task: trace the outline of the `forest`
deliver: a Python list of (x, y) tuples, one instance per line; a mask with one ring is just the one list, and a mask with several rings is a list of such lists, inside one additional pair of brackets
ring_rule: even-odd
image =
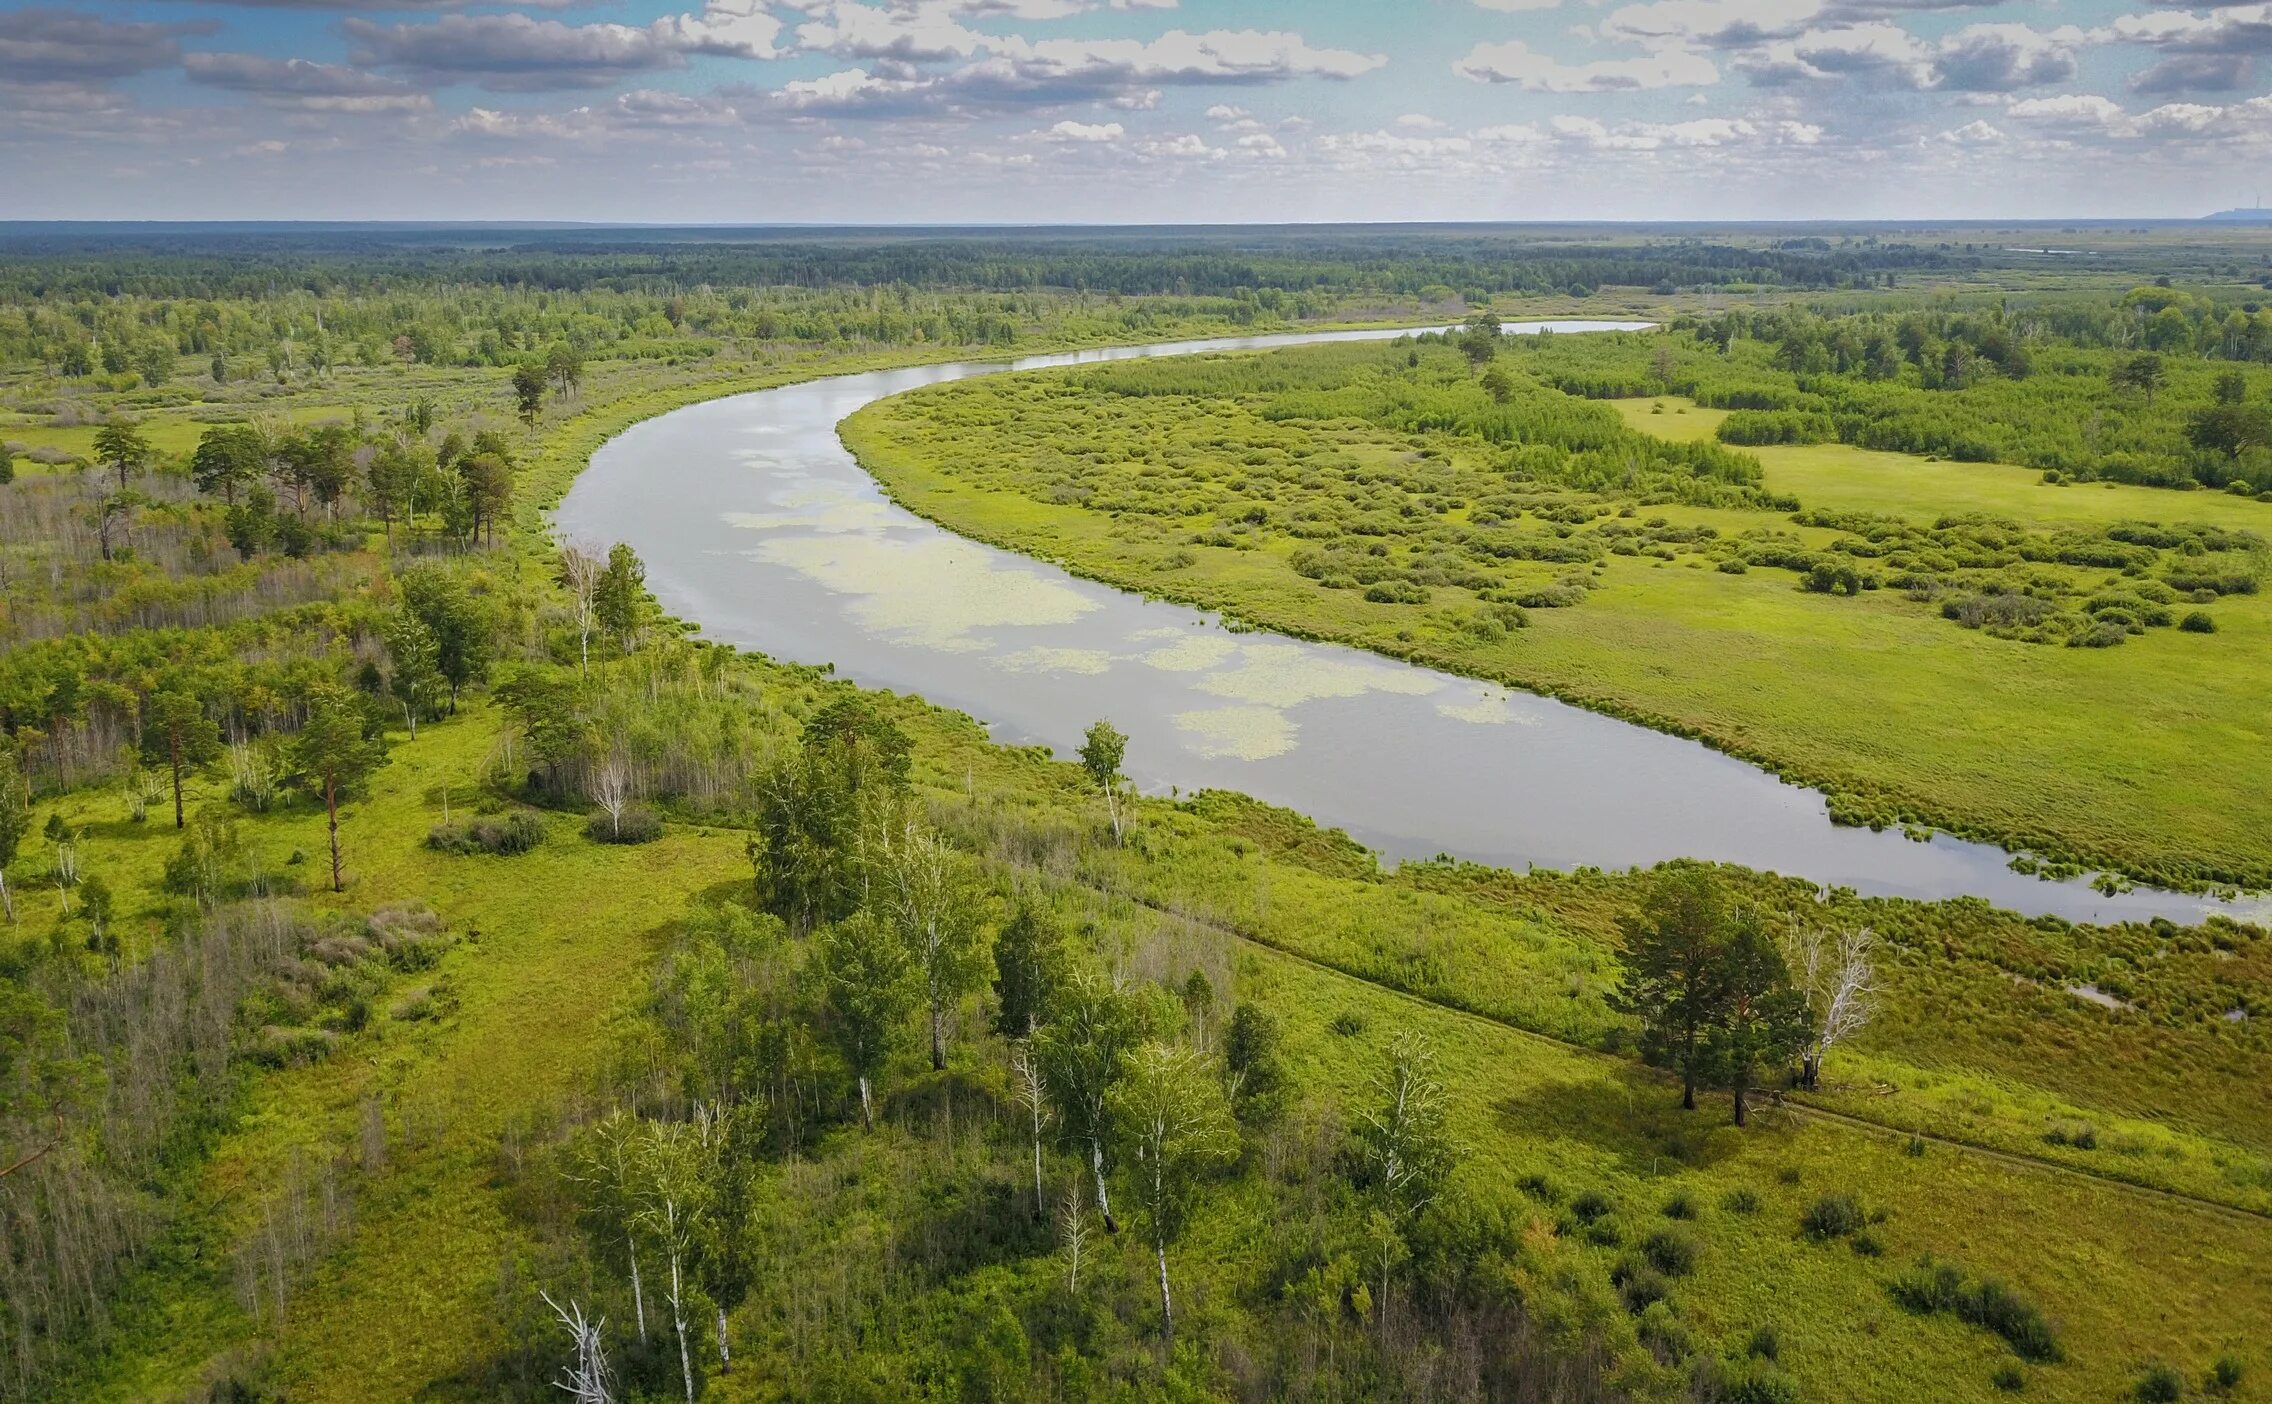
[[(1100, 717), (1075, 753), (996, 743), (972, 716), (705, 639), (651, 593), (669, 563), (552, 530), (547, 514), (601, 443), (680, 405), (841, 371), (1258, 328), (1405, 325), (1398, 340), (1001, 375), (887, 399), (845, 424), (846, 440), (899, 500), (963, 532), (1257, 624), (1551, 691), (1764, 759), (1824, 790), (1847, 821), (1974, 832), (2044, 869), (2190, 886), (2266, 884), (2259, 725), (2263, 445), (2204, 440), (2264, 404), (2252, 286), (2153, 250), (2052, 294), (1983, 254), (1857, 231), (1783, 248), (1731, 234), (1561, 241), (1468, 231), (1410, 236), (956, 238), (621, 246), (579, 234), (481, 250), (316, 236), (21, 245), (0, 264), (0, 1399), (1344, 1399), (1694, 1401), (2263, 1398), (2272, 1386), (2272, 1111), (2246, 1095), (2272, 1068), (2272, 936), (2241, 914), (2103, 926), (1853, 892), (1697, 861), (1618, 873), (1384, 861), (1345, 835), (1235, 793), (1140, 791), (1128, 738)], [(2061, 463), (1918, 446), (1903, 423), (2063, 445), (2063, 389), (2103, 410), (2099, 441)], [(1516, 339), (1496, 318), (1639, 311), (1652, 332)], [(2145, 695), (2191, 726), (2127, 730)]]

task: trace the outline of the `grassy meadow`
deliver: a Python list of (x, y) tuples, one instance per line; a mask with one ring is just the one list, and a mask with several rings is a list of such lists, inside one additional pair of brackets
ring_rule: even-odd
[[(543, 253), (404, 253), (351, 287), (312, 253), (281, 293), (270, 275), (150, 259), (197, 295), (115, 297), (71, 274), (0, 264), (0, 432), (18, 472), (0, 494), (0, 694), (12, 921), (0, 929), (1, 1400), (551, 1400), (573, 1348), (552, 1301), (601, 1315), (621, 1400), (1556, 1399), (1578, 1404), (2128, 1398), (2172, 1370), (2189, 1397), (2272, 1401), (2272, 990), (2272, 933), (2228, 920), (2097, 928), (1949, 903), (1868, 899), (1731, 868), (1703, 880), (1748, 913), (1874, 935), (1873, 1018), (1829, 1052), (1817, 1087), (1762, 1065), (1749, 1126), (1709, 1082), (1695, 1111), (1641, 1054), (1634, 934), (1663, 874), (1396, 865), (1299, 815), (1223, 792), (1107, 803), (1093, 774), (919, 698), (861, 692), (818, 668), (712, 647), (652, 607), (637, 564), (566, 556), (544, 520), (596, 447), (635, 421), (714, 396), (880, 365), (1436, 315), (1487, 296), (1512, 316), (1875, 301), (1880, 267), (1979, 293), (2123, 295), (2131, 260), (2214, 272), (2229, 250), (2103, 232), (2087, 280), (1909, 245), (1745, 246), (1747, 264), (1697, 282), (1654, 237), (1517, 264), (1429, 235), (1426, 266), (1270, 245), (1311, 287), (1149, 295), (1172, 251), (896, 247), (888, 292), (859, 252)], [(2235, 493), (2081, 482), (1827, 442), (1737, 446), (1694, 395), (1577, 398), (1548, 382), (1598, 354), (1430, 341), (994, 376), (884, 401), (846, 424), (846, 439), (898, 499), (953, 528), (1124, 586), (1558, 695), (1712, 742), (1828, 790), (1843, 817), (1993, 836), (2046, 862), (2202, 885), (2272, 876), (2257, 680), (2270, 621), (2252, 583), (2265, 504)], [(1035, 1068), (1089, 998), (1220, 1124), (1183, 1200), (1148, 1201), (1136, 1074), (1112, 1087), (1109, 1173)], [(1417, 1207), (1398, 1196), (1376, 1151), (1412, 1068), (1443, 1171)], [(252, 426), (265, 461), (224, 499), (187, 472), (207, 431)], [(1645, 255), (1679, 288), (1567, 292), (1569, 271)], [(131, 415), (152, 456), (114, 493), (94, 435)], [(921, 978), (885, 967), (953, 934), (927, 1058)], [(332, 887), (323, 768), (355, 764), (339, 814), (345, 890)], [(298, 544), (243, 529), (253, 487), (269, 487)], [(185, 829), (172, 824), (166, 728), (186, 728)], [(823, 287), (758, 287), (751, 264), (837, 269)], [(325, 498), (302, 469), (330, 444), (354, 471)], [(628, 1121), (638, 1177), (610, 1182), (600, 1152)], [(1022, 1030), (1009, 1014), (1021, 968), (1050, 996)], [(1016, 275), (1019, 292), (972, 291), (974, 259)], [(439, 486), (400, 502), (389, 456)], [(1080, 1197), (1110, 1178), (1119, 1231)], [(558, 290), (520, 287), (521, 260), (542, 260)], [(516, 406), (515, 366), (554, 377)]]
[[(1354, 644), (1561, 697), (1711, 743), (1829, 792), (1842, 818), (1936, 826), (2052, 859), (2177, 883), (2262, 882), (2272, 874), (2272, 790), (2253, 758), (2264, 750), (2256, 683), (2266, 666), (2271, 610), (2257, 594), (2227, 594), (2205, 607), (2215, 634), (2146, 628), (2116, 647), (2047, 647), (1958, 626), (1895, 589), (1815, 592), (1781, 568), (1723, 569), (1774, 551), (1813, 558), (1854, 531), (1794, 522), (1792, 509), (1899, 519), (1924, 529), (1958, 513), (2005, 518), (2046, 539), (2150, 521), (2215, 532), (2258, 533), (2266, 509), (2245, 497), (2114, 485), (2043, 486), (2040, 472), (1819, 445), (1750, 449), (1758, 479), (1713, 501), (1684, 501), (1645, 475), (1630, 488), (1551, 480), (1508, 502), (1496, 446), (1456, 427), (1404, 429), (1358, 403), (1294, 403), (1286, 385), (1319, 375), (1353, 388), (1366, 372), (1455, 394), (1451, 352), (1332, 348), (1213, 365), (1159, 388), (1124, 368), (1055, 372), (932, 388), (869, 407), (846, 424), (846, 440), (899, 501), (962, 533), (1055, 559), (1087, 575), (1217, 609), (1273, 629)], [(1433, 574), (1416, 589), (1366, 587), (1363, 570), (1336, 579), (1305, 560), (1329, 522), (1372, 535), (1371, 555)], [(1616, 402), (1612, 423), (1647, 441), (1706, 447), (1722, 412), (1654, 400)], [(2071, 597), (2125, 592), (2134, 581), (2116, 570), (2053, 564), (2033, 568)], [(1578, 542), (1561, 519), (1594, 523)]]

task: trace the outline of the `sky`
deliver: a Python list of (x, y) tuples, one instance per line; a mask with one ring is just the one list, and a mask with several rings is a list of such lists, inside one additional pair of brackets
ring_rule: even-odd
[(1442, 220), (2187, 217), (2272, 197), (2272, 3), (2059, 0), (957, 0), (107, 0), (0, 7), (0, 218), (563, 220), (658, 223), (1173, 223)]

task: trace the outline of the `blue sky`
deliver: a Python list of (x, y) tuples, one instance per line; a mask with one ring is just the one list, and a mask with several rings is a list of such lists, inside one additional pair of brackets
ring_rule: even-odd
[(2272, 5), (2093, 0), (2040, 4), (1918, 0), (548, 0), (111, 0), (0, 7), (0, 183), (9, 217), (938, 222), (2187, 216), (2254, 200), (2272, 180)]

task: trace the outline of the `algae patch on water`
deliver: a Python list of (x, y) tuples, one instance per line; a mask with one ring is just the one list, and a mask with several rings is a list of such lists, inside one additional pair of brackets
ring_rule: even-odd
[(1283, 754), (1293, 749), (1298, 728), (1280, 709), (1256, 705), (1242, 705), (1183, 712), (1172, 717), (1177, 728), (1191, 738), (1192, 749), (1203, 757), (1258, 761)]
[(1203, 672), (1225, 662), (1239, 651), (1240, 645), (1234, 640), (1224, 636), (1201, 633), (1187, 633), (1176, 630), (1145, 630), (1144, 637), (1170, 637), (1174, 641), (1141, 654), (1141, 660), (1150, 667), (1167, 672)]
[(1465, 702), (1445, 701), (1435, 707), (1438, 714), (1447, 718), (1477, 725), (1507, 725), (1538, 726), (1542, 721), (1534, 712), (1518, 708), (1510, 698), (1502, 694), (1480, 693)]
[(783, 537), (762, 543), (755, 554), (769, 563), (792, 569), (839, 593), (857, 597), (850, 611), (870, 630), (944, 650), (975, 651), (987, 646), (973, 631), (999, 627), (1036, 627), (1069, 624), (1099, 606), (1079, 591), (1032, 570), (1002, 567), (988, 549), (945, 536), (900, 542), (872, 535)]
[(1321, 649), (1294, 644), (1241, 644), (1238, 666), (1210, 674), (1199, 682), (1202, 689), (1217, 696), (1272, 707), (1290, 707), (1315, 699), (1352, 697), (1375, 691), (1418, 696), (1430, 694), (1444, 686), (1443, 679), (1420, 670), (1331, 654)]
[(1052, 647), (1034, 647), (1004, 656), (997, 660), (998, 665), (1008, 671), (1028, 673), (1067, 673), (1095, 676), (1109, 671), (1114, 660), (1107, 650)]

